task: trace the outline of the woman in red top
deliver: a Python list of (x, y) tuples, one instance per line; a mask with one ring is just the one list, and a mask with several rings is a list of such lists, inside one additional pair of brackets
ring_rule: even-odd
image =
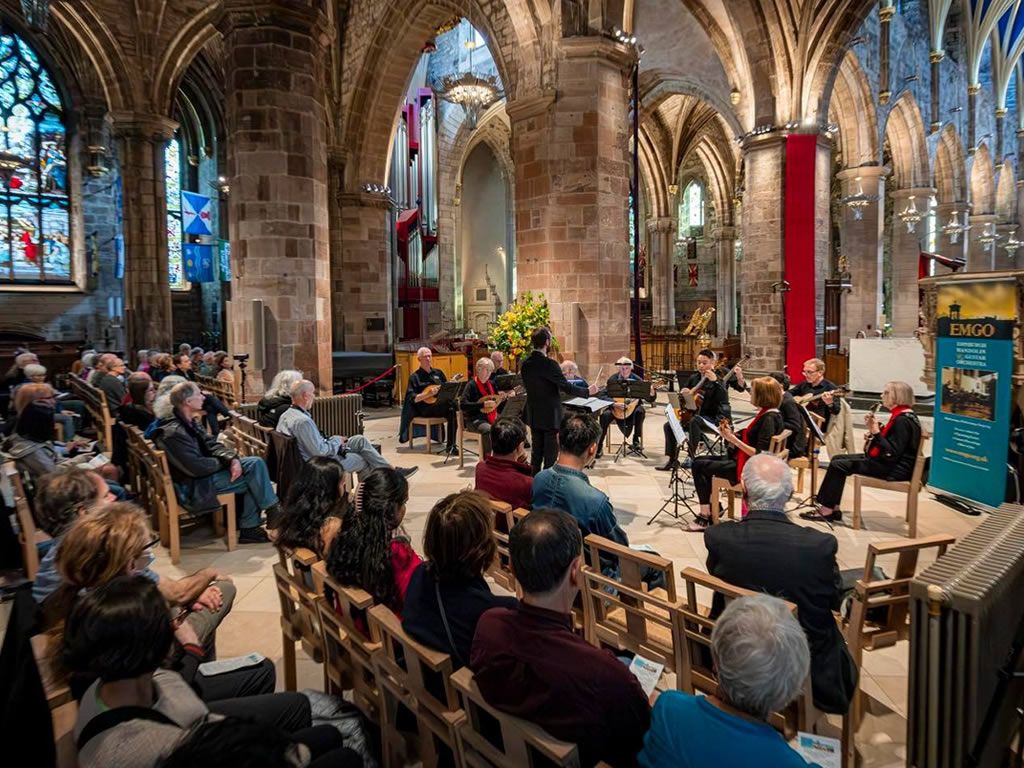
[(484, 357), (477, 360), (474, 370), (475, 375), (469, 381), (463, 395), (462, 404), (464, 414), (465, 430), (480, 433), (483, 438), (483, 451), (485, 455), (491, 453), (491, 445), (490, 434), (492, 426), (498, 417), (497, 409), (484, 413), (482, 409), (488, 397), (497, 396), (497, 391), (491, 378), (494, 370), (494, 365), (490, 358)]
[(326, 569), (342, 585), (359, 587), (372, 595), (375, 603), (385, 605), (400, 617), (411, 575), (422, 561), (400, 529), (405, 514), (408, 497), (408, 482), (395, 468), (379, 468), (365, 475), (357, 490), (355, 504), (346, 517), (328, 552)]
[(912, 410), (914, 396), (912, 386), (902, 381), (891, 381), (886, 383), (881, 394), (881, 403), (891, 414), (889, 421), (882, 427), (875, 414), (870, 412), (864, 416), (868, 432), (865, 453), (837, 456), (831, 460), (817, 495), (820, 512), (808, 512), (801, 515), (804, 519), (840, 521), (843, 513), (837, 508), (841, 500), (846, 478), (853, 473), (892, 480), (911, 480), (917, 458), (922, 432), (920, 423)]

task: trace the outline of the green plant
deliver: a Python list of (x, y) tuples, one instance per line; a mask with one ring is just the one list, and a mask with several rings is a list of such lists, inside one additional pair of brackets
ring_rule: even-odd
[(490, 345), (514, 359), (520, 359), (529, 351), (531, 335), (536, 328), (550, 325), (550, 310), (543, 294), (534, 295), (526, 291), (500, 316), (490, 336)]

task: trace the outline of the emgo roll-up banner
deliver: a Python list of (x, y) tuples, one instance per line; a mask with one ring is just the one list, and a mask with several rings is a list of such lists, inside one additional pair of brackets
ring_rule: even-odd
[(936, 399), (934, 439), (929, 486), (993, 507), (999, 506), (1005, 498), (1012, 389), (1013, 352), (1013, 329), (1017, 319), (1015, 283), (1009, 280), (990, 279), (947, 283), (938, 285), (936, 357)]

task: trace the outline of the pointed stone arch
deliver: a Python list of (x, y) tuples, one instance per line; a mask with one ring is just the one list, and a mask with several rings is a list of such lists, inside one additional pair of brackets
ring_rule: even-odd
[(880, 158), (878, 136), (878, 119), (870, 84), (858, 58), (852, 51), (847, 51), (839, 67), (829, 106), (829, 121), (838, 125), (843, 167), (847, 168), (877, 164)]
[(995, 212), (996, 198), (995, 172), (990, 152), (986, 144), (982, 143), (978, 147), (972, 162), (970, 178), (970, 190), (973, 215), (993, 214)]
[(925, 130), (921, 113), (916, 101), (910, 92), (904, 92), (890, 110), (885, 127), (885, 136), (889, 143), (893, 166), (893, 176), (896, 188), (910, 188), (922, 186), (929, 177), (929, 164)]
[(941, 133), (935, 156), (935, 168), (933, 185), (936, 189), (937, 199), (940, 204), (962, 203), (967, 202), (966, 171), (962, 142), (953, 124), (947, 124)]
[(1017, 189), (1012, 161), (1005, 160), (999, 170), (996, 192), (996, 211), (1000, 223), (1017, 222)]

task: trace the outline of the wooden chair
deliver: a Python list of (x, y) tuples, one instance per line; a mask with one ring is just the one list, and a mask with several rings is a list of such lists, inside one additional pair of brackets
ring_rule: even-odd
[(505, 502), (493, 499), (488, 499), (494, 514), (494, 530), (507, 535), (511, 530), (515, 523), (513, 516), (513, 509), (511, 505)]
[[(176, 564), (180, 561), (181, 539), (181, 527), (183, 523), (190, 523), (205, 515), (205, 512), (194, 513), (190, 512), (182, 513), (171, 478), (166, 453), (155, 448), (146, 441), (143, 456), (149, 492), (151, 508), (157, 520), (161, 543), (170, 549), (171, 562)], [(235, 493), (226, 493), (217, 495), (218, 509), (213, 511), (214, 534), (225, 537), (227, 551), (234, 551), (237, 546), (237, 530)]]
[[(397, 727), (398, 704), (402, 704), (416, 716), (418, 730), (418, 758), (425, 768), (434, 768), (443, 762), (460, 765), (457, 730), (465, 719), (456, 690), (450, 680), (454, 664), (450, 656), (427, 647), (415, 641), (406, 634), (398, 617), (384, 605), (374, 605), (367, 614), (374, 642), (380, 644), (382, 650), (374, 655), (377, 682), (381, 693), (381, 731), (385, 766), (401, 766), (411, 761), (405, 750), (406, 743)], [(445, 762), (446, 753), (450, 753), (453, 759)]]
[(433, 427), (438, 426), (442, 428), (442, 432), (447, 423), (447, 419), (442, 417), (414, 417), (411, 421), (409, 429), (409, 444), (411, 449), (415, 449), (415, 426), (423, 426), (425, 430), (426, 445), (424, 451), (428, 454), (432, 452), (432, 444), (433, 440), (432, 431)]
[(853, 474), (854, 492), (853, 529), (861, 529), (862, 489), (866, 487), (907, 493), (906, 519), (908, 526), (908, 537), (912, 539), (917, 536), (918, 498), (921, 490), (923, 473), (926, 458), (924, 452), (925, 444), (930, 435), (922, 431), (918, 452), (911, 479), (907, 481), (893, 481), (862, 475)]
[[(727, 512), (730, 519), (735, 519), (735, 503), (737, 498), (742, 496), (742, 487), (740, 483), (731, 483), (727, 478), (713, 477), (711, 491), (711, 516), (713, 524), (718, 524), (720, 520), (720, 496), (724, 491), (727, 495)], [(788, 457), (787, 442), (792, 433), (788, 428), (771, 438), (769, 445), (768, 453), (780, 457), (784, 462)]]
[(23, 563), (26, 576), (29, 580), (34, 580), (39, 568), (40, 561), (38, 546), (51, 539), (46, 533), (37, 529), (21, 477), (16, 465), (13, 461), (5, 461), (2, 466), (3, 475), (10, 484), (12, 488), (19, 531), (18, 537), (22, 552)]
[(239, 404), (241, 399), (239, 393), (239, 382), (236, 376), (232, 382), (224, 382), (214, 377), (202, 376), (197, 374), (195, 377), (195, 382), (204, 392), (208, 392), (213, 395), (219, 398), (228, 409), (235, 409)]
[[(735, 598), (759, 594), (753, 591), (738, 587), (693, 568), (686, 568), (681, 572), (685, 596), (673, 616), (678, 690), (693, 694), (718, 695), (717, 674), (712, 664), (711, 647), (711, 636), (716, 620), (710, 617), (710, 609), (699, 606), (696, 588), (700, 587), (721, 595), (727, 603)], [(782, 712), (773, 713), (768, 721), (790, 741), (798, 731), (814, 732), (823, 721), (823, 716), (813, 705), (810, 678), (807, 679), (803, 694)], [(796, 606), (787, 602), (792, 612), (796, 615)]]
[(516, 581), (511, 569), (508, 533), (498, 529), (498, 522), (503, 516), (509, 532), (517, 521), (529, 514), (528, 510), (519, 508), (512, 510), (510, 505), (491, 500), (492, 507), (496, 510), (496, 526), (492, 532), (497, 548), (497, 554), (495, 560), (487, 571), (487, 575), (491, 577), (499, 586), (510, 592), (516, 592)]
[(464, 464), (464, 443), (466, 439), (475, 440), (477, 444), (477, 454), (481, 462), (485, 456), (484, 445), (484, 437), (481, 433), (466, 429), (465, 425), (464, 414), (461, 409), (457, 411), (457, 422), (459, 449), (459, 469), (463, 468)]
[(328, 573), (325, 562), (321, 561), (311, 566), (317, 594), (316, 602), (322, 630), (325, 667), (328, 692), (340, 695), (342, 691), (351, 690), (353, 703), (372, 722), (379, 723), (380, 707), (380, 693), (377, 682), (373, 656), (381, 647), (371, 639), (367, 623), (367, 613), (374, 603), (370, 594), (358, 588), (339, 585)]
[(83, 402), (93, 421), (97, 434), (97, 439), (105, 453), (109, 456), (113, 448), (113, 431), (114, 421), (107, 400), (105, 392), (72, 375), (68, 380), (70, 389), (75, 398)]
[[(607, 646), (617, 651), (626, 651), (663, 664), (668, 671), (675, 671), (676, 654), (674, 648), (672, 615), (677, 606), (676, 587), (671, 560), (629, 548), (595, 535), (588, 535), (584, 542), (590, 553), (590, 565), (583, 569), (584, 621), (584, 638), (595, 647)], [(600, 570), (601, 555), (618, 557), (620, 580), (603, 575)], [(649, 569), (664, 574), (666, 585), (664, 589), (649, 591), (642, 577)]]
[[(537, 725), (495, 709), (486, 703), (469, 669), (464, 667), (453, 674), (450, 680), (458, 691), (467, 719), (458, 727), (459, 742), (464, 765), (470, 768), (524, 768), (528, 766), (549, 765), (561, 768), (579, 768), (580, 762), (576, 745), (555, 739)], [(501, 735), (499, 739), (491, 735), (495, 730)]]
[(231, 438), (238, 452), (244, 456), (254, 456), (265, 458), (267, 451), (268, 433), (274, 431), (260, 425), (254, 420), (242, 415), (231, 415)]
[(274, 565), (273, 569), (281, 610), (281, 621), (285, 690), (293, 691), (297, 690), (297, 674), (296, 643), (301, 643), (303, 649), (315, 663), (323, 663), (323, 634), (321, 629), (312, 569), (319, 559), (311, 550), (301, 548), (294, 550), (278, 549), (280, 562)]
[[(952, 535), (940, 534), (917, 539), (873, 543), (869, 545), (862, 579), (856, 582), (848, 620), (845, 624), (845, 637), (851, 655), (858, 668), (862, 669), (864, 652), (891, 646), (910, 637), (910, 585), (918, 569), (920, 555), (929, 550), (935, 550), (935, 558), (941, 557), (956, 540)], [(855, 736), (862, 722), (865, 708), (864, 695), (858, 685), (848, 712), (843, 721), (844, 765), (854, 765), (856, 761)], [(895, 555), (897, 559), (892, 576), (886, 579), (875, 579), (874, 574), (878, 558)]]
[(47, 634), (39, 634), (31, 637), (30, 641), (36, 664), (50, 710), (55, 743), (58, 768), (75, 768), (79, 765), (77, 749), (74, 736), (74, 728), (78, 712), (78, 703), (73, 696), (67, 678), (63, 675), (59, 658), (60, 650), (54, 636)]

